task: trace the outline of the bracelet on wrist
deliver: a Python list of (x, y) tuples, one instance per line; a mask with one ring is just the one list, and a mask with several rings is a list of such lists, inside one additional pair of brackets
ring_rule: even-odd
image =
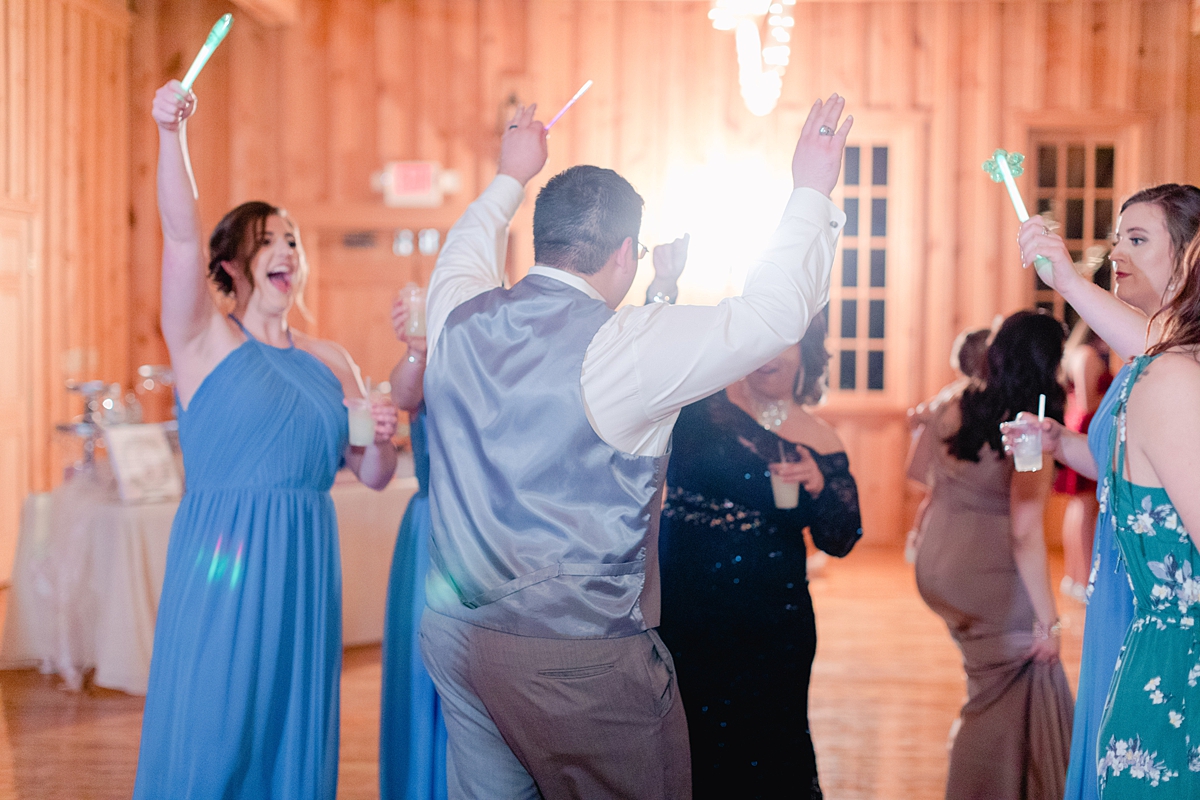
[(1035, 640), (1042, 640), (1052, 638), (1058, 641), (1061, 637), (1061, 624), (1060, 620), (1056, 618), (1054, 622), (1048, 626), (1039, 621), (1035, 621), (1033, 627), (1033, 635)]

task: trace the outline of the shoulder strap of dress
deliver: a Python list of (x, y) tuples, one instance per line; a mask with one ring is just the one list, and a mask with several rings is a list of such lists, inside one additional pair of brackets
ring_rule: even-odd
[(234, 313), (229, 313), (227, 316), (236, 323), (239, 328), (248, 339), (255, 341), (257, 340), (244, 326), (238, 317)]
[(1113, 410), (1114, 420), (1110, 433), (1107, 475), (1110, 487), (1116, 487), (1118, 479), (1124, 481), (1127, 438), (1126, 431), (1127, 405), (1133, 386), (1145, 370), (1160, 354), (1136, 356), (1121, 388)]

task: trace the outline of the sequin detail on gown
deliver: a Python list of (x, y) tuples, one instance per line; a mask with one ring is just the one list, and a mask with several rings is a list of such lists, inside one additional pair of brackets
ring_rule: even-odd
[(660, 567), (662, 579), (662, 638), (672, 652), (688, 722), (695, 798), (774, 798), (785, 785), (790, 797), (818, 800), (822, 797), (807, 716), (809, 679), (816, 646), (815, 620), (807, 583), (804, 529), (808, 526), (815, 544), (832, 555), (845, 556), (862, 535), (856, 488), (845, 453), (812, 454), (825, 478), (825, 489), (816, 500), (801, 489), (799, 507), (786, 512), (775, 508), (767, 468), (768, 459), (778, 461), (781, 446), (795, 458), (797, 446), (765, 431), (721, 392), (683, 409), (674, 430), (667, 494), (660, 527)]

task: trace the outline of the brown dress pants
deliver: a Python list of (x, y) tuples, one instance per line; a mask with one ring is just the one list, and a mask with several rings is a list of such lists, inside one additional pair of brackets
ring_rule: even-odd
[(691, 797), (691, 773), (687, 728), (670, 654), (654, 630), (618, 639), (549, 639), (518, 636), (479, 627), (425, 609), (420, 634), (423, 658), (441, 697), (448, 731), (448, 782), (451, 799), (502, 800), (509, 798), (633, 798), (649, 800), (686, 800)]

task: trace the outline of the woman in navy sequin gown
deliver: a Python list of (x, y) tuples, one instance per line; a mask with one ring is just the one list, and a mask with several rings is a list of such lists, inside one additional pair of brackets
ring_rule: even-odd
[[(683, 409), (676, 425), (660, 534), (662, 589), (662, 637), (672, 651), (689, 726), (695, 798), (822, 797), (807, 718), (808, 686), (816, 645), (815, 619), (807, 585), (805, 527), (817, 547), (833, 556), (845, 556), (862, 535), (857, 490), (842, 443), (830, 428), (801, 407), (820, 399), (828, 356), (824, 348), (824, 322), (818, 317), (801, 343), (741, 382)], [(787, 511), (775, 508), (770, 473), (800, 485), (798, 506)]]

